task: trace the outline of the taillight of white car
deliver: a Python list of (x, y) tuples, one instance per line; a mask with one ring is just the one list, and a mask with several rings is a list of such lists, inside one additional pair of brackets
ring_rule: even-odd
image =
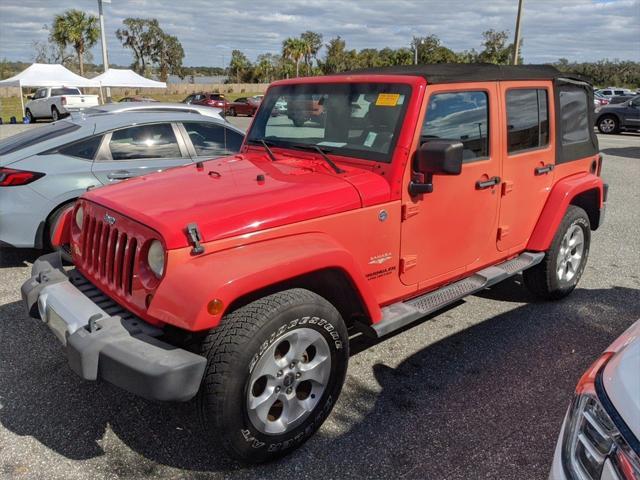
[(27, 171), (0, 167), (0, 187), (20, 186), (28, 184), (44, 176), (44, 173)]
[(602, 371), (615, 352), (605, 352), (582, 377), (576, 388), (576, 393), (568, 414), (562, 446), (562, 461), (566, 476), (572, 480), (640, 480), (640, 458), (637, 453), (638, 445), (630, 445), (638, 441), (614, 408), (602, 385)]

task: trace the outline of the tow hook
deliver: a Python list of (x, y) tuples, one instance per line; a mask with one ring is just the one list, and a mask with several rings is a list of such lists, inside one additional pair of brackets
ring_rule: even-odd
[(192, 223), (187, 225), (186, 230), (187, 228), (187, 233), (193, 245), (191, 252), (192, 255), (200, 254), (204, 252), (204, 248), (201, 244), (202, 236), (196, 223)]

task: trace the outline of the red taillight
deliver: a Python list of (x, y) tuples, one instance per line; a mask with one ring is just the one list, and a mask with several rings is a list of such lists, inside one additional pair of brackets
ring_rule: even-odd
[(66, 105), (67, 104), (67, 100), (66, 97), (61, 97), (61, 103), (62, 105)]
[(44, 173), (25, 171), (17, 170), (6, 168), (0, 168), (0, 187), (26, 185), (44, 176)]

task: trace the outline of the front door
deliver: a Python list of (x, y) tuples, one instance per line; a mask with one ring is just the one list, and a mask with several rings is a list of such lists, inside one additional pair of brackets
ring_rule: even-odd
[(503, 114), (506, 143), (503, 147), (503, 182), (501, 192), (500, 217), (497, 236), (497, 246), (500, 251), (514, 253), (524, 249), (543, 208), (553, 183), (555, 156), (552, 139), (555, 125), (549, 120), (554, 118), (552, 96), (553, 89), (551, 82), (501, 82), (500, 89), (502, 100), (505, 110)]
[(170, 123), (157, 123), (129, 127), (113, 131), (106, 134), (99, 151), (92, 165), (92, 172), (102, 184), (109, 184), (129, 178), (159, 171), (191, 162), (188, 152), (181, 135), (176, 134), (177, 127)]
[(623, 122), (622, 126), (629, 128), (636, 129), (640, 128), (640, 96), (637, 96), (628, 102), (623, 113)]
[(413, 197), (406, 193), (403, 202), (403, 215), (401, 249), (401, 281), (407, 285), (418, 285), (418, 289), (427, 288), (446, 282), (471, 270), (475, 270), (495, 260), (496, 254), (495, 240), (500, 186), (500, 161), (498, 124), (499, 117), (497, 84), (493, 82), (475, 83), (464, 88), (453, 89), (448, 85), (429, 86), (426, 114), (421, 133), (421, 144), (435, 138), (460, 140), (464, 146), (462, 171), (460, 175), (437, 175), (433, 177), (433, 192)]

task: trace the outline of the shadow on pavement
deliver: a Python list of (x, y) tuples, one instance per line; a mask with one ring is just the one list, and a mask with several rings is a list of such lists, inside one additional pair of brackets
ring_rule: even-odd
[(33, 263), (37, 258), (43, 254), (43, 251), (34, 249), (20, 249), (8, 247), (0, 247), (0, 268), (4, 268), (23, 267)]
[[(374, 391), (358, 377), (350, 375), (343, 395), (330, 419), (336, 428), (325, 428), (298, 451), (283, 460), (243, 471), (247, 476), (282, 478), (282, 469), (302, 475), (321, 468), (326, 478), (370, 476), (374, 471), (377, 478), (524, 478), (546, 478), (563, 415), (579, 376), (607, 345), (640, 316), (640, 296), (637, 290), (625, 288), (591, 290), (579, 289), (561, 302), (527, 304), (496, 316), (428, 346), (405, 359), (396, 369), (379, 363), (370, 367), (382, 391)], [(141, 462), (125, 462), (128, 451), (111, 447), (104, 468), (125, 477), (140, 474), (139, 467), (151, 476), (156, 463), (193, 471), (228, 472), (243, 469), (209, 444), (197, 423), (194, 404), (160, 404), (142, 400), (107, 384), (83, 383), (70, 371), (55, 339), (38, 320), (26, 319), (18, 302), (0, 306), (0, 423), (15, 434), (32, 436), (50, 449), (70, 459), (88, 459), (105, 454), (102, 445), (107, 424), (124, 444), (144, 457)], [(515, 283), (490, 291), (489, 295), (515, 298)], [(417, 328), (434, 328), (427, 322)]]
[(606, 148), (601, 150), (601, 153), (608, 155), (631, 158), (636, 159), (640, 159), (640, 147), (613, 147), (611, 148)]

